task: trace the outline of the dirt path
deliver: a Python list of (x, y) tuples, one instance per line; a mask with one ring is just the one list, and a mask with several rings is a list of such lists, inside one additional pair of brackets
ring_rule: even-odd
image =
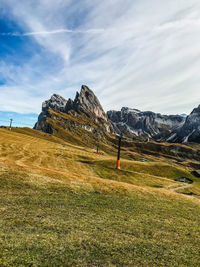
[(189, 184), (186, 184), (182, 185), (180, 187), (180, 185), (176, 187), (172, 188), (169, 188), (170, 191), (175, 192), (182, 189), (186, 189), (191, 187), (191, 185)]
[[(170, 188), (169, 191), (174, 192), (175, 192), (182, 189), (186, 189), (191, 187), (191, 184), (183, 184), (185, 185), (174, 187), (176, 188)], [(197, 198), (200, 202), (200, 196), (198, 195), (194, 195), (196, 194), (190, 196)]]

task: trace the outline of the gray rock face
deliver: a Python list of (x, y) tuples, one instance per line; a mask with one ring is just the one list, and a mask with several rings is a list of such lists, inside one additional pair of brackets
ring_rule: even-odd
[(174, 131), (173, 131), (171, 135), (167, 140), (169, 142), (185, 143), (190, 142), (200, 143), (200, 105), (192, 111), (190, 115), (186, 117), (185, 123), (179, 127)]
[[(141, 140), (145, 140), (152, 139), (156, 141), (162, 141), (182, 143), (189, 142), (193, 142), (200, 143), (200, 106), (192, 111), (190, 115), (186, 117), (182, 115), (163, 115), (149, 111), (144, 112), (136, 109), (132, 109), (124, 107), (119, 111), (108, 111), (106, 115), (98, 99), (94, 94), (87, 86), (83, 85), (79, 94), (78, 91), (74, 100), (70, 99), (66, 100), (62, 97), (56, 94), (42, 104), (42, 111), (39, 116), (34, 128), (51, 134), (55, 131), (52, 126), (48, 121), (51, 116), (50, 111), (51, 109), (74, 116), (83, 115), (90, 119), (88, 125), (77, 124), (76, 127), (84, 129), (87, 131), (95, 132), (95, 129), (100, 129), (101, 133), (106, 132), (117, 134), (123, 133), (124, 136), (128, 138), (135, 138)], [(70, 130), (69, 124), (65, 127), (63, 122), (63, 128)], [(70, 123), (74, 128), (74, 121)], [(58, 113), (56, 120), (60, 118)]]
[(65, 111), (67, 112), (71, 110), (74, 110), (79, 113), (83, 113), (89, 116), (92, 114), (95, 115), (96, 118), (100, 118), (106, 121), (108, 121), (105, 113), (98, 99), (94, 94), (87, 86), (83, 85), (79, 94), (78, 91), (74, 100), (74, 101), (70, 99), (67, 102), (67, 103)]
[(62, 97), (56, 94), (52, 95), (50, 99), (42, 103), (42, 111), (38, 118), (38, 122), (35, 124), (34, 129), (41, 130), (49, 133), (53, 133), (49, 124), (48, 126), (47, 120), (49, 113), (48, 111), (51, 109), (68, 114), (72, 115), (81, 114), (89, 118), (97, 124), (102, 124), (106, 131), (113, 132), (112, 124), (108, 121), (107, 117), (99, 101), (94, 94), (87, 86), (83, 85), (79, 94), (77, 91), (74, 101), (71, 99), (66, 100)]
[(53, 94), (50, 99), (44, 102), (43, 101), (42, 107), (42, 111), (45, 112), (50, 109), (52, 109), (57, 110), (62, 112), (65, 111), (65, 107), (67, 102), (64, 98), (57, 94)]
[(165, 140), (169, 136), (172, 131), (184, 123), (185, 119), (184, 117), (177, 115), (163, 115), (148, 111), (143, 112), (139, 110), (135, 109), (131, 109), (126, 107), (122, 107), (121, 111), (108, 111), (107, 114), (108, 117), (112, 122), (116, 131), (123, 131), (124, 135), (131, 137), (138, 136), (149, 138), (156, 140)]
[(53, 130), (50, 124), (47, 123), (48, 111), (49, 109), (53, 109), (59, 111), (64, 112), (67, 101), (62, 97), (56, 94), (53, 94), (50, 99), (42, 103), (42, 111), (39, 116), (38, 119), (37, 123), (35, 124), (34, 129), (35, 129), (46, 132), (50, 134), (54, 133), (53, 132)]

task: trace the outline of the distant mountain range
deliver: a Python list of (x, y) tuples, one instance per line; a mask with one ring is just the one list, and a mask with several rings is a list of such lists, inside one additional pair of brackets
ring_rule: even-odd
[(181, 125), (185, 122), (185, 118), (179, 115), (163, 115), (149, 111), (144, 112), (136, 109), (131, 109), (126, 107), (122, 107), (121, 111), (108, 111), (107, 113), (108, 119), (112, 122), (114, 127), (117, 132), (123, 132), (124, 135), (130, 138), (134, 138), (135, 136), (140, 137), (144, 139), (151, 139), (159, 141), (165, 141), (175, 129)]
[(93, 134), (96, 137), (106, 138), (106, 134), (123, 134), (123, 136), (129, 139), (134, 139), (143, 141), (152, 140), (162, 142), (176, 142), (180, 143), (193, 142), (200, 143), (200, 106), (194, 109), (190, 115), (183, 114), (179, 115), (163, 115), (149, 111), (142, 111), (135, 109), (124, 107), (119, 111), (112, 110), (105, 113), (99, 101), (92, 91), (87, 86), (83, 85), (79, 94), (78, 91), (74, 100), (70, 99), (66, 100), (62, 97), (56, 94), (42, 104), (42, 111), (34, 128), (49, 133), (54, 133), (60, 131), (61, 129), (77, 133), (81, 131), (80, 138), (86, 137), (89, 132)]
[(188, 115), (184, 113), (183, 113), (181, 114), (180, 115), (180, 116), (185, 117), (189, 116)]

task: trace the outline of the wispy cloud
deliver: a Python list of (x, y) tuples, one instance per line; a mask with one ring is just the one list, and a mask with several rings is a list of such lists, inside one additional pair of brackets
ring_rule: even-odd
[[(0, 87), (0, 109), (22, 112), (39, 112), (42, 101), (50, 96), (54, 92), (60, 93), (65, 97), (73, 97), (74, 90), (79, 90), (81, 84), (88, 84), (99, 97), (105, 109), (118, 109), (122, 106), (129, 106), (145, 110), (148, 109), (164, 113), (176, 113), (189, 112), (196, 105), (200, 103), (199, 87), (200, 79), (198, 72), (200, 65), (200, 4), (198, 0), (170, 0), (166, 1), (148, 0), (125, 0), (83, 0), (56, 0), (31, 0), (27, 1), (1, 0), (0, 7), (4, 7), (4, 14), (16, 22), (19, 28), (12, 31), (1, 33), (1, 42), (6, 41), (3, 36), (19, 38), (23, 44), (28, 46), (27, 41), (32, 39), (32, 55), (20, 62), (14, 57), (8, 60), (2, 57), (0, 64), (0, 75), (6, 83)], [(39, 47), (35, 53), (34, 44)]]
[(31, 36), (44, 35), (48, 35), (66, 33), (83, 34), (97, 34), (101, 33), (105, 31), (104, 29), (96, 29), (78, 30), (62, 29), (58, 29), (56, 30), (45, 31), (33, 32), (20, 33), (18, 32), (9, 32), (5, 33), (3, 32), (1, 33), (0, 31), (0, 36), (11, 36), (16, 37)]

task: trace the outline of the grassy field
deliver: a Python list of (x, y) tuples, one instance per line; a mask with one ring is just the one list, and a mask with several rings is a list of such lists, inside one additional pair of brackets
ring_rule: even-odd
[[(122, 159), (120, 171), (115, 170), (115, 158), (112, 154), (96, 155), (95, 150), (68, 143), (46, 134), (27, 129), (17, 129), (11, 132), (5, 129), (0, 129), (0, 262), (0, 266), (195, 266), (199, 266), (200, 244), (200, 204), (199, 199), (169, 190), (183, 185), (173, 180), (178, 176), (184, 176), (191, 177), (188, 168), (171, 163), (167, 163), (155, 158), (151, 161), (141, 162), (139, 155), (137, 160)], [(199, 190), (198, 179), (192, 186)]]

